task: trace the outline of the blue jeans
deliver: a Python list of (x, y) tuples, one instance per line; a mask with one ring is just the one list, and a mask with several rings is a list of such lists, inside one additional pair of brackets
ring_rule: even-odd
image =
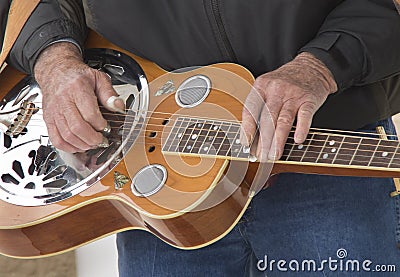
[[(393, 180), (385, 178), (342, 177), (288, 173), (279, 175), (273, 186), (258, 193), (240, 221), (228, 235), (219, 241), (207, 247), (191, 251), (175, 249), (145, 231), (130, 231), (119, 234), (117, 238), (120, 276), (264, 276), (369, 276), (373, 274), (380, 276), (398, 276), (400, 271), (400, 250), (396, 247), (400, 240), (400, 196), (392, 198), (388, 195), (394, 190)], [(390, 119), (377, 123), (384, 126), (388, 133), (394, 133), (394, 126)], [(377, 273), (377, 270), (394, 271), (393, 264), (396, 272)], [(365, 128), (374, 130), (377, 124), (373, 124)]]

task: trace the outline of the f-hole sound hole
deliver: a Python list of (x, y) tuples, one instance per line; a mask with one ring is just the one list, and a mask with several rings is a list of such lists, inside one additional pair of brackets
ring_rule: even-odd
[(167, 125), (169, 123), (169, 119), (165, 119), (164, 121), (163, 119), (162, 125)]
[(156, 147), (154, 146), (150, 146), (148, 150), (148, 152), (152, 153), (153, 152), (155, 151)]

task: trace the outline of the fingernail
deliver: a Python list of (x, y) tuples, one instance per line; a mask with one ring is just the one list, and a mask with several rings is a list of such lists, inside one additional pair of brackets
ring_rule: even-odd
[(302, 132), (302, 134), (297, 134), (296, 132), (294, 139), (296, 144), (297, 143), (301, 143), (305, 140), (305, 136)]
[(108, 98), (107, 103), (106, 101), (107, 106), (110, 110), (124, 114), (125, 114), (125, 106), (124, 101), (120, 98), (116, 96), (110, 96), (112, 97)]

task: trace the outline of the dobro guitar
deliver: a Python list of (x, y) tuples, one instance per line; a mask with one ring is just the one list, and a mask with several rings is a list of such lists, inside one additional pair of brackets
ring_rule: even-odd
[(153, 63), (132, 55), (92, 33), (89, 39), (85, 59), (88, 65), (109, 75), (115, 89), (126, 102), (126, 113), (115, 113), (99, 107), (110, 126), (104, 133), (110, 143), (99, 148), (76, 154), (65, 153), (52, 146), (42, 117), (40, 89), (32, 78), (7, 67), (0, 74), (0, 253), (8, 256), (24, 258), (41, 257), (64, 252), (108, 235), (130, 229), (141, 229), (152, 233), (167, 243), (182, 249), (195, 249), (215, 242), (229, 232), (238, 221), (256, 192), (264, 186), (270, 174), (286, 172), (387, 177), (400, 177), (400, 154), (398, 142), (380, 137), (351, 132), (312, 129), (305, 143), (296, 146), (292, 132), (286, 144), (283, 158), (275, 163), (260, 164), (250, 154), (250, 150), (239, 143), (240, 125), (243, 104), (254, 80), (249, 71), (239, 65), (224, 63), (173, 72), (166, 72)]

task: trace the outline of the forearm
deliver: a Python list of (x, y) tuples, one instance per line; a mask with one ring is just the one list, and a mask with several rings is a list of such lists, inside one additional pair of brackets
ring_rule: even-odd
[[(48, 45), (57, 40), (65, 38), (70, 38), (77, 42), (81, 47), (84, 42), (86, 34), (86, 28), (82, 5), (81, 1), (77, 0), (42, 0), (25, 25), (8, 58), (8, 63), (20, 70), (29, 73), (33, 73), (33, 69), (36, 61), (39, 55)], [(6, 0), (0, 0), (1, 1), (8, 1)]]
[(343, 90), (351, 86), (368, 84), (378, 81), (400, 72), (400, 57), (397, 52), (400, 47), (400, 17), (392, 0), (354, 0), (350, 1), (345, 1), (332, 11), (321, 28), (316, 38), (303, 47), (300, 51), (310, 52), (324, 63), (331, 71), (334, 76), (340, 90)]

